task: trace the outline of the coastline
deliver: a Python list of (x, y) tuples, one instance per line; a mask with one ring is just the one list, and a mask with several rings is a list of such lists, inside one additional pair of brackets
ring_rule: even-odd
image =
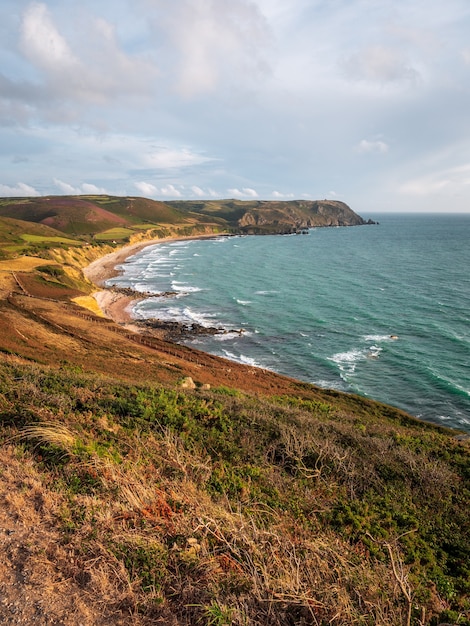
[(105, 286), (106, 281), (120, 274), (116, 267), (132, 256), (149, 246), (171, 242), (217, 238), (221, 236), (231, 236), (227, 233), (213, 233), (200, 235), (168, 237), (143, 241), (127, 245), (101, 257), (82, 269), (84, 276), (92, 283), (101, 289), (91, 294), (99, 308), (105, 316), (135, 332), (142, 332), (142, 328), (135, 324), (131, 314), (132, 305), (142, 299), (135, 295), (129, 295)]

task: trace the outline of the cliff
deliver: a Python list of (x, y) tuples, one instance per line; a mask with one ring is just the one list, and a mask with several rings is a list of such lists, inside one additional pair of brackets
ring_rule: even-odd
[(168, 203), (184, 213), (189, 213), (224, 221), (226, 225), (234, 231), (249, 234), (267, 234), (292, 233), (304, 229), (317, 227), (352, 226), (374, 224), (372, 220), (366, 221), (343, 202), (331, 200), (255, 201), (224, 200), (214, 201), (180, 201)]

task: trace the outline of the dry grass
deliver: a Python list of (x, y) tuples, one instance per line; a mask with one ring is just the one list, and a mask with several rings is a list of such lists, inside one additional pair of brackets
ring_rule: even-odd
[(28, 272), (32, 271), (38, 267), (45, 265), (50, 265), (51, 261), (34, 257), (23, 256), (18, 258), (8, 260), (0, 261), (0, 271), (8, 271), (19, 272), (23, 271)]
[(105, 317), (105, 316), (98, 304), (95, 298), (91, 296), (80, 296), (72, 299), (72, 301), (78, 305), (88, 310), (101, 317)]

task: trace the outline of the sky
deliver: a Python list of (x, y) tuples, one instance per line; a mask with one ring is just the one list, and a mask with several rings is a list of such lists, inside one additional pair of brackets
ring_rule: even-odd
[(361, 215), (389, 212), (470, 212), (470, 1), (464, 0), (83, 0), (0, 0), (0, 196), (99, 194), (141, 196), (163, 200), (227, 198), (252, 199), (331, 199), (344, 201)]

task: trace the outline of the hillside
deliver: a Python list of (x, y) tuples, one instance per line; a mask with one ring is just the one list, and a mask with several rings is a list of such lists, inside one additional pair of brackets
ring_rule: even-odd
[(236, 228), (239, 232), (247, 234), (289, 233), (312, 227), (353, 226), (369, 224), (373, 221), (366, 222), (343, 202), (330, 200), (312, 201), (305, 200), (299, 201), (258, 201), (218, 200), (216, 201), (190, 202), (178, 201), (169, 203), (183, 212), (187, 211), (214, 218), (223, 218), (232, 228)]
[[(283, 202), (227, 200), (207, 201), (162, 202), (133, 197), (86, 196), (52, 196), (37, 198), (0, 198), (0, 217), (25, 221), (34, 225), (25, 233), (32, 234), (34, 229), (49, 227), (78, 242), (115, 242), (119, 243), (131, 241), (138, 233), (149, 233), (153, 230), (153, 236), (160, 237), (178, 232), (188, 234), (194, 229), (243, 234), (262, 234), (289, 233), (316, 226), (341, 226), (362, 225), (367, 223), (344, 203), (335, 201), (299, 201)], [(48, 242), (45, 235), (42, 243)]]
[[(0, 547), (0, 621), (5, 624), (128, 625), (236, 625), (271, 626), (376, 624), (437, 626), (441, 622), (470, 625), (470, 443), (463, 435), (418, 421), (400, 410), (366, 399), (316, 387), (266, 371), (227, 361), (166, 341), (163, 337), (138, 334), (76, 303), (90, 305), (94, 286), (83, 276), (82, 267), (114, 248), (106, 243), (37, 247), (34, 256), (13, 256), (0, 262)], [(57, 230), (31, 231), (32, 225), (16, 220), (0, 244), (7, 246), (26, 234), (54, 238)]]

